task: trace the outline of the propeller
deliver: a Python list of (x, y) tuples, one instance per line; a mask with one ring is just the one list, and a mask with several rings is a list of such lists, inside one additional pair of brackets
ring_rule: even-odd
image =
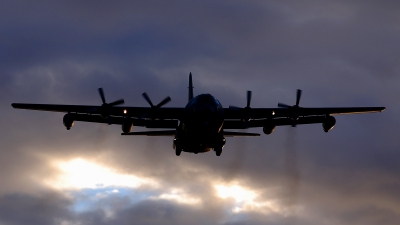
[(235, 106), (229, 106), (229, 109), (238, 110), (243, 110), (242, 119), (245, 123), (245, 127), (247, 128), (248, 122), (251, 118), (250, 112), (251, 114), (251, 110), (250, 103), (251, 105), (252, 92), (248, 90), (246, 96), (247, 102), (246, 107), (243, 108)]
[[(171, 98), (168, 96), (162, 100), (159, 104), (155, 105), (152, 102), (150, 98), (146, 92), (145, 91), (142, 95), (143, 97), (147, 102), (150, 106), (151, 107), (150, 112), (150, 117), (153, 121), (156, 117), (156, 111), (164, 105), (171, 101)], [(142, 118), (149, 116), (147, 115), (149, 114), (144, 114), (144, 115), (139, 118)]]
[(91, 108), (93, 109), (88, 110), (88, 113), (99, 112), (104, 119), (109, 117), (110, 111), (110, 109), (114, 106), (124, 104), (124, 99), (120, 99), (113, 102), (109, 103), (106, 102), (104, 92), (102, 88), (99, 88), (98, 91), (101, 98), (103, 104), (99, 107)]
[(292, 126), (295, 127), (297, 126), (296, 122), (298, 118), (298, 115), (295, 114), (297, 114), (296, 109), (300, 108), (300, 106), (299, 105), (302, 93), (302, 90), (298, 89), (297, 88), (296, 99), (296, 104), (292, 106), (282, 103), (278, 103), (278, 107), (282, 108), (286, 108), (294, 110), (292, 119), (293, 121)]

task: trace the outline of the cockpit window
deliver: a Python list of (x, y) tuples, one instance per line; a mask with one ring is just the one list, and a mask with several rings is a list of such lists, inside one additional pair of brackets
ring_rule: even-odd
[(219, 101), (218, 102), (218, 98), (217, 100), (214, 96), (211, 97), (215, 100), (214, 101), (217, 105), (221, 105)]
[(189, 102), (187, 106), (188, 108), (192, 108), (193, 106), (193, 110), (195, 110), (194, 107), (196, 107), (198, 105), (214, 105), (212, 106), (217, 107), (218, 111), (222, 107), (219, 101), (213, 96), (209, 94), (202, 94), (195, 97)]

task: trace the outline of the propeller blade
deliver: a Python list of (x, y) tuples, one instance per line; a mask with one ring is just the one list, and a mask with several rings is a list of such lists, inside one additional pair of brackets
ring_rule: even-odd
[(117, 105), (124, 104), (124, 99), (120, 99), (120, 100), (115, 101), (111, 103), (109, 103), (109, 106), (113, 106)]
[(250, 107), (251, 100), (252, 96), (252, 92), (251, 91), (247, 91), (247, 107)]
[(229, 109), (236, 110), (241, 110), (242, 108), (241, 107), (233, 106), (232, 107), (230, 104)]
[(142, 95), (147, 102), (148, 102), (151, 107), (153, 107), (153, 104), (146, 92), (145, 91)]
[(302, 90), (298, 89), (297, 88), (296, 102), (296, 106), (299, 106), (300, 98), (301, 98)]
[(292, 107), (288, 105), (283, 103), (278, 103), (278, 107), (285, 108), (289, 108)]
[(104, 105), (106, 102), (103, 90), (104, 89), (100, 88), (98, 90), (103, 103)]
[(168, 95), (166, 98), (159, 103), (156, 107), (157, 109), (161, 107), (170, 101), (171, 101), (171, 99)]

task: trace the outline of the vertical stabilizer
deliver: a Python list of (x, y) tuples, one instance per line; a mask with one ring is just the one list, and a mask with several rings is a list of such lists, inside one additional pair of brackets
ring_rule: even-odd
[(192, 75), (190, 71), (189, 78), (189, 90), (188, 101), (190, 101), (193, 97), (193, 88), (192, 79)]

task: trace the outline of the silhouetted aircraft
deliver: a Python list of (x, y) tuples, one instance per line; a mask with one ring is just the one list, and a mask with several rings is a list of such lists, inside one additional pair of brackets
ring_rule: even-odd
[[(161, 108), (172, 99), (167, 97), (155, 106), (146, 93), (141, 94), (151, 107), (124, 107), (116, 106), (124, 103), (123, 99), (118, 100), (111, 103), (106, 103), (103, 90), (99, 87), (99, 93), (103, 104), (99, 106), (75, 105), (31, 104), (12, 103), (13, 108), (58, 112), (64, 112), (63, 123), (68, 130), (74, 125), (74, 121), (114, 124), (122, 125), (122, 135), (172, 136), (174, 149), (176, 150), (176, 155), (180, 155), (182, 151), (194, 153), (203, 153), (213, 149), (219, 157), (226, 142), (225, 137), (244, 136), (257, 136), (261, 134), (227, 131), (231, 129), (244, 129), (258, 127), (262, 127), (265, 134), (271, 134), (277, 126), (289, 125), (294, 127), (300, 124), (306, 124), (321, 123), (324, 131), (327, 132), (333, 128), (336, 122), (333, 115), (381, 112), (386, 107), (358, 107), (336, 108), (307, 108), (299, 106), (302, 91), (297, 89), (296, 103), (292, 106), (280, 102), (277, 108), (250, 108), (252, 92), (247, 90), (247, 105), (242, 108), (234, 106), (223, 108), (219, 101), (210, 94), (203, 94), (193, 97), (192, 73), (189, 74), (189, 93), (187, 106), (183, 108)], [(133, 126), (152, 128), (163, 128), (167, 130), (132, 132)]]

